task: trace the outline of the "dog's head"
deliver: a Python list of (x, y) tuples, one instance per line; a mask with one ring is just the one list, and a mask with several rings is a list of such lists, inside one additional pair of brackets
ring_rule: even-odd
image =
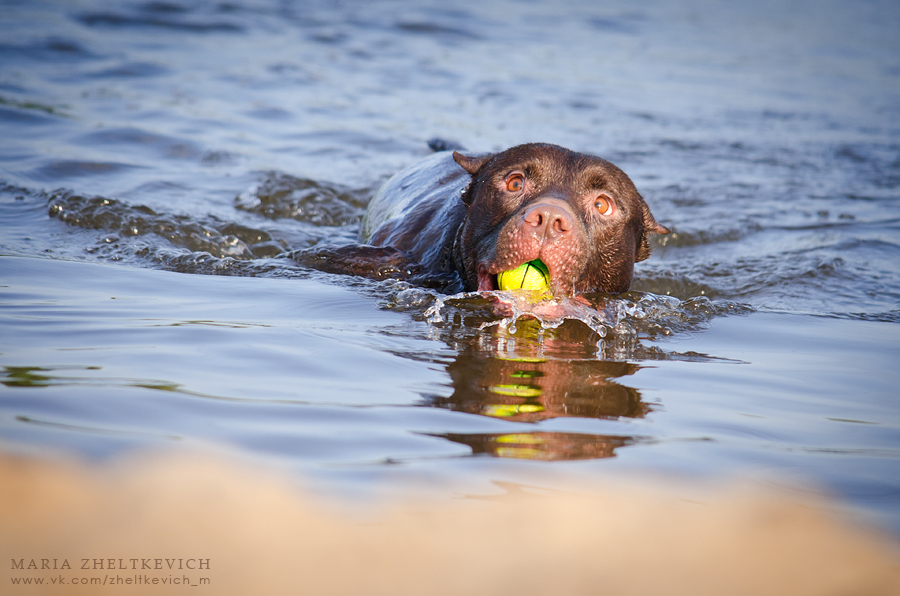
[(483, 290), (497, 289), (497, 274), (513, 269), (528, 261), (540, 259), (548, 266), (554, 292), (567, 295), (595, 292), (621, 293), (627, 291), (631, 283), (634, 263), (646, 259), (650, 252), (648, 238), (651, 233), (664, 234), (670, 231), (656, 222), (647, 205), (627, 175), (613, 164), (598, 157), (575, 152), (551, 144), (525, 144), (499, 153), (469, 156), (454, 151), (454, 160), (473, 177), (462, 198), (467, 208), (467, 216), (460, 233), (457, 249), (468, 287)]

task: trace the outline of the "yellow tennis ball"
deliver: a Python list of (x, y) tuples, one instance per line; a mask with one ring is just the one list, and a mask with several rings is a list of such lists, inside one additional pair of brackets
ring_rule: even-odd
[(549, 271), (545, 264), (539, 260), (535, 260), (523, 264), (515, 269), (498, 274), (498, 285), (501, 290), (525, 289), (532, 290), (545, 290), (550, 288), (550, 278)]

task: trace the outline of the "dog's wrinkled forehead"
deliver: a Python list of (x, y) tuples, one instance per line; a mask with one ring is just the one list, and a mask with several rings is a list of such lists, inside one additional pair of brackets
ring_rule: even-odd
[(570, 150), (553, 145), (541, 144), (528, 144), (513, 147), (495, 155), (489, 164), (491, 169), (508, 167), (530, 163), (540, 164), (549, 167), (561, 167), (576, 154)]
[(556, 145), (540, 143), (531, 143), (513, 147), (498, 153), (466, 156), (455, 151), (454, 160), (472, 175), (471, 181), (462, 197), (463, 202), (470, 206), (484, 196), (494, 196), (503, 185), (504, 178), (515, 172), (523, 173), (532, 192), (541, 193), (553, 190), (575, 198), (595, 192), (605, 192), (617, 197), (625, 214), (637, 213), (630, 204), (641, 202), (640, 196), (629, 177), (611, 162), (596, 156), (576, 152)]
[(551, 145), (530, 144), (517, 146), (496, 155), (488, 162), (485, 172), (488, 176), (499, 175), (505, 175), (514, 170), (519, 170), (530, 176), (561, 178), (565, 177), (572, 164), (571, 163), (577, 155), (569, 150)]
[(477, 177), (483, 180), (506, 175), (512, 171), (522, 171), (526, 176), (540, 178), (567, 186), (589, 184), (593, 186), (600, 185), (607, 181), (616, 186), (628, 178), (617, 166), (601, 158), (572, 151), (555, 145), (535, 143), (517, 146), (492, 156), (482, 165)]

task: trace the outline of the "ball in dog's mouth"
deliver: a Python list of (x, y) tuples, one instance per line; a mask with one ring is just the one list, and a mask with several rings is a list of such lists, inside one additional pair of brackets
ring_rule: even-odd
[(544, 291), (550, 291), (550, 276), (548, 267), (539, 259), (527, 262), (512, 270), (499, 273), (497, 276), (497, 283), (500, 290), (513, 290), (520, 289)]

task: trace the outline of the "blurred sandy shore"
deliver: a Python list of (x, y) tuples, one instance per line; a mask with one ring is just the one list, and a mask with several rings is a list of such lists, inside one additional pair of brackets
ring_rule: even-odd
[[(900, 559), (895, 539), (847, 523), (822, 500), (793, 501), (748, 490), (711, 492), (702, 502), (679, 498), (666, 490), (642, 487), (575, 490), (553, 494), (524, 493), (498, 499), (388, 503), (362, 515), (305, 497), (292, 480), (211, 457), (137, 456), (116, 464), (97, 466), (4, 456), (0, 461), (0, 556), (4, 594), (368, 594), (517, 594), (628, 594), (755, 595), (900, 594)], [(42, 579), (43, 585), (23, 585), (24, 578)]]

